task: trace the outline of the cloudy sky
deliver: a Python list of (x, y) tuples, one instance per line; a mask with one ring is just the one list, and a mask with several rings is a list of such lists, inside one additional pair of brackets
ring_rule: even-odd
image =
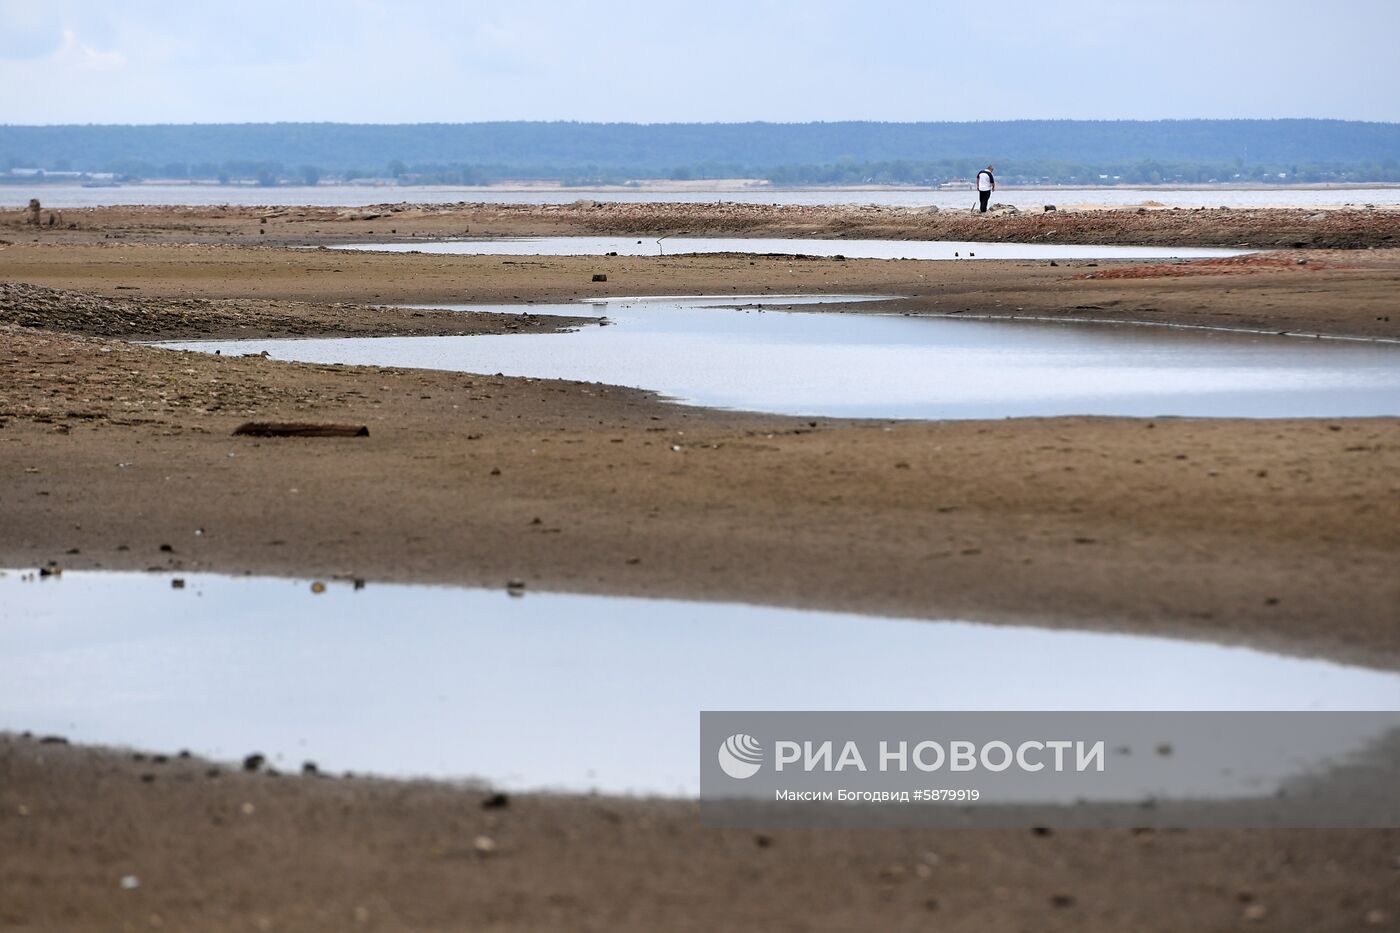
[(1021, 118), (1314, 117), (1400, 121), (1400, 0), (1143, 0), (908, 0), (710, 0), (706, 2), (577, 0), (0, 0), (0, 123), (197, 122), (292, 120), (392, 122), (552, 119), (639, 121), (951, 120)]

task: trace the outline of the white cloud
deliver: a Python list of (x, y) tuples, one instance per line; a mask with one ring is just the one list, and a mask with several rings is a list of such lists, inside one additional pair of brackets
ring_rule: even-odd
[(60, 48), (50, 57), (50, 61), (61, 68), (70, 67), (93, 71), (107, 71), (124, 67), (127, 63), (126, 57), (118, 51), (100, 51), (83, 42), (70, 28), (62, 30), (63, 42)]

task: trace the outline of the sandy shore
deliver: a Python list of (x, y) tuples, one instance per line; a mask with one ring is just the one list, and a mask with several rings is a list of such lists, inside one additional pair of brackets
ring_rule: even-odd
[(442, 204), (387, 204), (359, 208), (202, 206), (198, 207), (137, 206), (72, 209), (59, 212), (52, 227), (27, 227), (19, 210), (0, 213), (0, 238), (69, 243), (135, 239), (147, 242), (288, 245), (321, 245), (379, 239), (406, 242), (425, 237), (564, 235), (743, 236), (904, 239), (1050, 243), (1242, 247), (1267, 249), (1392, 247), (1400, 245), (1400, 209), (1321, 210), (1274, 208), (1127, 209), (1072, 209), (1049, 212), (1000, 210), (982, 216), (969, 211), (877, 206), (581, 201), (564, 205), (472, 203)]
[[(0, 280), (77, 291), (71, 296), (30, 287), (0, 291), (0, 565), (182, 569), (392, 579), (672, 596), (1168, 633), (1400, 667), (1400, 419), (1213, 421), (1066, 418), (932, 424), (802, 419), (682, 408), (636, 390), (543, 380), (211, 357), (133, 345), (126, 338), (205, 335), (496, 332), (567, 325), (551, 318), (371, 310), (365, 303), (555, 301), (595, 294), (850, 292), (909, 295), (909, 313), (1019, 314), (1232, 326), (1396, 339), (1400, 250), (1310, 251), (1183, 267), (1167, 276), (1144, 264), (924, 263), (733, 257), (530, 259), (339, 253), (254, 246), (294, 235), (255, 214), (184, 220), (135, 211), (126, 219), (38, 233), (0, 226)], [(19, 929), (193, 928), (548, 929), (878, 928), (1175, 930), (1189, 928), (1355, 929), (1398, 922), (1397, 833), (784, 833), (772, 838), (699, 829), (689, 805), (536, 796), (484, 811), (479, 795), (441, 785), (208, 773), (203, 762), (154, 762), (10, 737), (0, 750), (0, 924)], [(229, 436), (250, 418), (366, 423), (368, 438), (268, 439)], [(337, 221), (342, 239), (365, 238), (375, 221)], [(1382, 238), (1369, 220), (1328, 236)], [(498, 844), (487, 857), (472, 848), (482, 833)], [(1282, 214), (1267, 236), (1292, 235)]]
[(744, 831), (701, 828), (692, 804), (593, 798), (516, 797), (489, 808), (487, 794), (435, 784), (249, 774), (176, 757), (130, 756), (0, 735), (0, 922), (9, 930), (195, 929), (210, 932), (250, 930), (756, 930), (1155, 931), (1262, 929), (1317, 932), (1392, 929), (1400, 915), (1400, 832), (1066, 830)]

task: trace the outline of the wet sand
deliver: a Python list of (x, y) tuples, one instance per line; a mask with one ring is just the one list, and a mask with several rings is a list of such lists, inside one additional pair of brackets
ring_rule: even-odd
[(600, 798), (511, 797), (504, 807), (486, 807), (490, 795), (440, 784), (242, 773), (176, 757), (161, 761), (0, 735), (0, 884), (0, 923), (13, 930), (355, 930), (947, 930), (1156, 931), (1262, 929), (1320, 932), (1393, 928), (1400, 914), (1400, 832), (1068, 830), (778, 830), (767, 832), (702, 828), (694, 804)]
[[(0, 565), (163, 568), (397, 579), (698, 598), (1172, 633), (1394, 667), (1400, 664), (1400, 419), (1213, 421), (1066, 418), (933, 424), (801, 419), (681, 408), (641, 391), (554, 381), (220, 358), (134, 346), (122, 337), (370, 332), (382, 313), (348, 302), (547, 301), (594, 294), (852, 291), (908, 295), (911, 313), (1031, 314), (1210, 324), (1396, 338), (1397, 251), (1318, 252), (1180, 274), (1098, 277), (1114, 264), (853, 262), (737, 257), (535, 259), (349, 254), (246, 246), (258, 233), (217, 233), (235, 245), (172, 246), (188, 229), (116, 244), (81, 229), (29, 244), (0, 227), (0, 278), (107, 296), (100, 300), (27, 293), (0, 307)], [(611, 929), (702, 928), (1229, 929), (1253, 920), (1284, 929), (1348, 929), (1397, 922), (1397, 833), (785, 832), (770, 839), (698, 828), (689, 806), (609, 799), (521, 798), (505, 810), (480, 810), (480, 796), (443, 785), (232, 775), (11, 738), (0, 750), (1, 922), (18, 929), (201, 928), (408, 928)], [(240, 438), (230, 431), (250, 419), (366, 423), (368, 438)], [(390, 313), (382, 326), (400, 332), (498, 332), (516, 319)], [(484, 858), (472, 848), (478, 833), (498, 843)]]

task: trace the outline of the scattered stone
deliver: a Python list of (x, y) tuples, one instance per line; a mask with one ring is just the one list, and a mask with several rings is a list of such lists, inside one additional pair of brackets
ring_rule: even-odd
[(326, 585), (320, 581), (316, 581), (311, 584), (310, 589), (313, 594), (322, 594), (326, 592)]
[(504, 809), (508, 807), (510, 802), (510, 798), (507, 794), (500, 792), (489, 794), (482, 802), (480, 806), (484, 809)]
[(121, 890), (135, 890), (139, 888), (140, 881), (137, 875), (126, 875), (121, 877), (119, 883)]
[(171, 580), (171, 585), (172, 589), (185, 589), (185, 580), (182, 578), (175, 578)]
[(477, 835), (473, 840), (473, 848), (478, 855), (484, 857), (496, 851), (497, 847), (495, 840), (486, 835)]
[(522, 580), (511, 579), (507, 582), (506, 586), (507, 592), (511, 595), (516, 596), (523, 595), (526, 588), (526, 583)]
[(1053, 894), (1050, 899), (1051, 907), (1060, 908), (1065, 908), (1072, 907), (1075, 903), (1075, 899), (1073, 895), (1065, 894)]
[(1057, 207), (1053, 204), (1047, 204), (1043, 206), (1043, 212), (1057, 212)]
[(1255, 922), (1262, 920), (1268, 915), (1268, 909), (1263, 904), (1255, 903), (1251, 903), (1245, 907), (1242, 916), (1246, 921)]
[(266, 757), (260, 753), (251, 753), (244, 758), (243, 763), (243, 770), (250, 772), (254, 772), (260, 770), (266, 762)]
[(599, 273), (592, 275), (592, 282), (605, 282), (608, 280), (606, 274)]
[(302, 774), (310, 776), (318, 775), (320, 773), (317, 764), (312, 761), (305, 761), (302, 766)]

